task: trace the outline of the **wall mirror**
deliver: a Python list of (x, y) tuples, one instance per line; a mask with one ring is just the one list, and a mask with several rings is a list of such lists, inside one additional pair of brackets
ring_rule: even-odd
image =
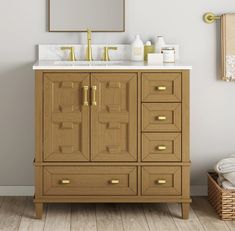
[(125, 31), (125, 0), (49, 0), (49, 31), (54, 32), (79, 32), (86, 31), (88, 27), (94, 32), (121, 32)]

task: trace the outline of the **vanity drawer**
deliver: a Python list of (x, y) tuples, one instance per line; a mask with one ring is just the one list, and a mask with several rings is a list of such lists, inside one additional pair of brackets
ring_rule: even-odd
[(142, 106), (142, 131), (151, 132), (155, 131), (156, 132), (180, 132), (181, 130), (181, 104), (179, 103), (143, 103)]
[(159, 195), (165, 195), (163, 196), (172, 195), (181, 195), (181, 167), (179, 166), (144, 166), (146, 167), (142, 167), (142, 195), (152, 195), (150, 196)]
[(181, 100), (181, 73), (143, 73), (142, 76), (142, 101), (145, 102), (180, 102)]
[(44, 167), (43, 177), (44, 183), (44, 195), (86, 195), (137, 195), (137, 168), (134, 166), (128, 166), (124, 167), (120, 166), (52, 166)]
[(179, 133), (142, 133), (142, 161), (147, 161), (145, 162), (152, 161), (181, 161), (181, 134)]

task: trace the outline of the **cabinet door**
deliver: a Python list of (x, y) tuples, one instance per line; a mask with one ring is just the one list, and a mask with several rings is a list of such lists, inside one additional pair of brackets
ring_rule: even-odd
[(133, 73), (98, 73), (91, 75), (91, 86), (92, 90), (91, 99), (92, 104), (91, 109), (91, 157), (92, 161), (137, 161), (137, 74)]
[(46, 73), (44, 76), (44, 161), (89, 161), (89, 107), (83, 103), (87, 99), (88, 95), (89, 80), (90, 80), (89, 74), (83, 73)]

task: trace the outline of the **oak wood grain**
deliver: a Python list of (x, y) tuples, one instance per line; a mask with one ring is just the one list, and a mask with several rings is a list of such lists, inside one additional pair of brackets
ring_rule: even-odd
[(122, 217), (123, 224), (124, 228), (125, 231), (148, 231), (150, 230), (145, 216), (143, 210), (142, 206), (139, 204), (119, 204), (117, 205), (120, 210)]
[(146, 217), (150, 231), (162, 231), (171, 230), (178, 231), (178, 229), (168, 209), (166, 204), (143, 204), (144, 213)]
[(3, 201), (0, 211), (0, 231), (18, 230), (22, 231), (33, 230), (37, 231), (44, 230), (44, 225), (46, 230), (54, 231), (75, 230), (81, 231), (85, 230), (94, 231), (131, 231), (143, 231), (147, 230), (154, 231), (223, 231), (234, 230), (234, 221), (221, 221), (208, 202), (206, 197), (194, 197), (190, 210), (190, 215), (188, 220), (181, 220), (181, 208), (180, 204), (119, 204), (73, 204), (71, 209), (69, 204), (53, 204), (49, 205), (49, 215), (45, 205), (44, 208), (46, 209), (41, 221), (34, 218), (34, 212), (33, 208), (32, 197), (0, 197), (0, 201)]
[(217, 218), (219, 217), (210, 205), (206, 198), (199, 197), (195, 197), (194, 200), (195, 203), (192, 204), (192, 207), (200, 222), (206, 231), (220, 230), (227, 231), (229, 230), (229, 228), (226, 224), (226, 223)]
[[(97, 195), (101, 196), (112, 195), (136, 195), (137, 191), (137, 184), (136, 180), (137, 176), (137, 172), (136, 167), (131, 166), (122, 166), (118, 167), (110, 166), (96, 166), (91, 167), (87, 166), (81, 166), (77, 167), (73, 166), (66, 167), (58, 166), (53, 167), (45, 167), (44, 172), (44, 195), (60, 195), (64, 196), (75, 195), (82, 195), (80, 196), (89, 195)], [(68, 184), (64, 184), (60, 183), (64, 180), (68, 180)], [(112, 180), (118, 181), (118, 184), (112, 184)]]
[[(143, 102), (180, 102), (181, 100), (181, 73), (142, 73), (142, 98)], [(163, 90), (159, 89), (159, 88), (163, 87), (164, 89)]]
[(46, 219), (45, 224), (44, 231), (50, 231), (54, 230), (63, 231), (70, 231), (71, 217), (71, 205), (69, 204), (49, 204), (48, 207)]
[[(41, 217), (43, 203), (71, 203), (84, 202), (88, 203), (103, 202), (141, 202), (177, 202), (184, 203), (182, 209), (185, 219), (188, 215), (188, 203), (190, 203), (190, 168), (189, 145), (189, 71), (181, 70), (114, 70), (110, 71), (96, 70), (91, 72), (86, 70), (76, 71), (43, 70), (36, 72), (36, 116), (36, 130), (35, 187), (35, 196), (34, 200), (38, 217)], [(92, 176), (90, 169), (111, 167), (116, 168), (135, 168), (136, 172), (130, 177), (123, 175), (119, 185), (114, 185), (111, 193), (106, 185), (102, 184), (101, 190), (92, 190), (93, 186), (101, 183), (105, 176), (98, 174)], [(153, 176), (142, 177), (142, 169), (150, 167), (156, 169), (172, 168), (176, 167), (181, 169), (181, 173), (171, 173), (176, 176), (173, 181), (168, 173), (164, 174), (171, 189), (169, 194), (167, 189), (155, 186)], [(60, 172), (61, 176), (52, 173), (45, 176), (45, 170), (54, 168), (85, 168), (88, 172), (86, 176), (77, 176), (66, 171)], [(71, 185), (58, 185), (58, 177), (71, 177)], [(165, 145), (167, 149), (156, 156), (153, 150), (154, 145)], [(149, 141), (144, 145), (144, 139), (141, 134), (143, 130), (147, 134)], [(149, 181), (151, 190), (144, 196), (141, 189), (148, 188)], [(175, 133), (179, 137), (164, 137), (168, 132)], [(78, 184), (91, 184), (87, 189), (83, 189)], [(117, 173), (109, 172), (106, 176), (110, 174), (116, 179)], [(83, 86), (87, 86), (87, 92), (83, 91)], [(88, 105), (82, 101), (87, 98)], [(96, 94), (94, 91), (92, 87), (96, 87)], [(142, 160), (142, 150), (145, 156)], [(96, 105), (91, 103), (96, 100)], [(158, 116), (166, 116), (165, 121), (163, 117)]]
[(5, 197), (3, 200), (2, 207), (1, 205), (0, 212), (0, 230), (7, 231), (14, 231), (19, 229), (19, 227), (22, 215), (24, 212), (25, 207), (27, 198), (25, 197)]
[(96, 212), (97, 226), (97, 230), (104, 231), (124, 231), (120, 212), (114, 204), (97, 204), (96, 207)]
[(26, 202), (26, 206), (23, 213), (19, 228), (19, 231), (42, 231), (44, 228), (46, 217), (46, 206), (43, 207), (45, 207), (45, 211), (41, 219), (35, 219), (35, 211), (34, 207), (33, 198), (32, 197), (28, 197)]
[(72, 204), (71, 213), (71, 231), (85, 231), (83, 230), (95, 231), (97, 230), (96, 219), (96, 209), (95, 204)]
[(91, 155), (92, 161), (137, 161), (137, 75), (132, 73), (104, 73), (100, 74), (96, 73), (91, 73), (91, 87), (97, 87), (96, 96), (96, 105), (91, 105)]
[(205, 231), (199, 220), (196, 215), (192, 209), (190, 209), (190, 215), (188, 220), (182, 220), (181, 217), (181, 205), (179, 204), (169, 204), (167, 205), (171, 215), (179, 231)]

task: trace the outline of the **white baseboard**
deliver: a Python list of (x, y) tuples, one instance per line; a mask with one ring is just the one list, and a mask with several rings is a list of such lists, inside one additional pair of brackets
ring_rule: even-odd
[[(33, 196), (34, 194), (34, 186), (0, 186), (0, 196)], [(205, 185), (192, 185), (191, 188), (191, 196), (206, 196), (207, 194), (207, 186)]]
[(33, 196), (34, 194), (34, 186), (0, 186), (0, 196)]

